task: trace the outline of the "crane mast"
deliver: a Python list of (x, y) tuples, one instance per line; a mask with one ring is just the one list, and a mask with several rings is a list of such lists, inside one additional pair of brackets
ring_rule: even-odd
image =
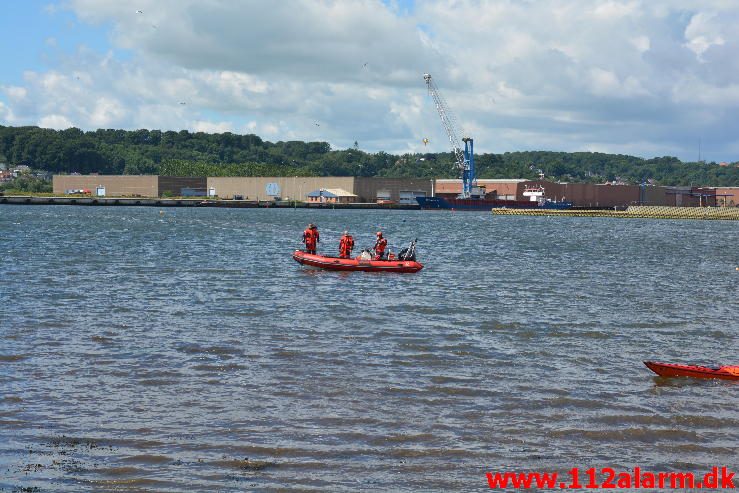
[[(470, 198), (476, 177), (475, 176), (473, 145), (473, 139), (464, 135), (459, 129), (460, 128), (455, 116), (451, 111), (432, 78), (430, 74), (424, 74), (424, 79), (426, 83), (429, 93), (432, 97), (449, 139), (457, 168), (460, 169), (463, 187), (459, 198)], [(464, 142), (464, 150), (463, 150), (459, 142)], [(462, 140), (458, 137), (462, 134)]]

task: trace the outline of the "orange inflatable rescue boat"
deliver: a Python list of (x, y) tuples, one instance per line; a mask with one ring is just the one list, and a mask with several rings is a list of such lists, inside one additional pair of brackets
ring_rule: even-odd
[(701, 366), (685, 365), (645, 361), (644, 364), (651, 370), (658, 375), (664, 377), (682, 377), (705, 378), (713, 378), (729, 380), (739, 380), (739, 366), (723, 366), (719, 368), (712, 368)]
[(412, 273), (418, 272), (423, 268), (422, 264), (416, 261), (415, 252), (415, 239), (408, 248), (401, 250), (400, 254), (392, 260), (374, 260), (370, 254), (366, 252), (354, 258), (344, 258), (314, 254), (308, 253), (302, 250), (296, 250), (293, 254), (293, 259), (302, 265), (329, 270), (346, 271), (385, 272)]

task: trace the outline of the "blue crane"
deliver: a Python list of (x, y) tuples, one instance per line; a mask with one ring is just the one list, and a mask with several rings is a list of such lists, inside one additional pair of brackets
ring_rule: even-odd
[[(455, 115), (451, 111), (436, 85), (432, 79), (431, 75), (427, 73), (424, 77), (429, 93), (432, 97), (449, 139), (457, 168), (460, 170), (463, 186), (460, 198), (470, 198), (472, 194), (472, 190), (475, 185), (476, 178), (475, 173), (473, 147), (473, 139), (467, 136), (461, 131)], [(462, 150), (461, 141), (464, 145), (464, 150)], [(459, 139), (459, 135), (462, 135), (462, 139)]]

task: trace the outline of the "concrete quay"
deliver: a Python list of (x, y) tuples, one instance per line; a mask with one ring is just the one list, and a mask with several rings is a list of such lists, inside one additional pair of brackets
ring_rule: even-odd
[(378, 209), (415, 210), (419, 209), (419, 205), (397, 204), (353, 203), (344, 204), (336, 203), (317, 203), (282, 201), (220, 200), (222, 199), (181, 198), (112, 197), (65, 196), (0, 196), (0, 204), (31, 205), (69, 205), (92, 206), (143, 206), (166, 207), (205, 207), (228, 208), (300, 208), (323, 209)]
[(514, 209), (496, 208), (491, 210), (494, 215), (509, 216), (545, 216), (568, 217), (603, 217), (628, 218), (675, 219), (708, 220), (739, 220), (739, 208), (735, 207), (682, 207), (660, 206), (629, 206), (625, 211), (612, 210), (578, 210), (532, 209)]

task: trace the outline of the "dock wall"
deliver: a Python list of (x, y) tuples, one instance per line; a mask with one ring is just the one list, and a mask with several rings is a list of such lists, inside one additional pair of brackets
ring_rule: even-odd
[(541, 209), (508, 209), (500, 208), (492, 209), (493, 215), (518, 216), (546, 216), (569, 217), (600, 217), (633, 218), (674, 219), (721, 220), (739, 220), (739, 208), (735, 207), (681, 207), (659, 206), (629, 206), (626, 211), (604, 210), (563, 210)]

